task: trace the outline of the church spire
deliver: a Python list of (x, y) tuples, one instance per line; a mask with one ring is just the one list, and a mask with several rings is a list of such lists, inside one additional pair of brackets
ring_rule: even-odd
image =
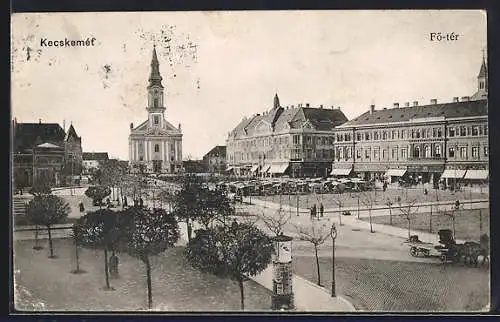
[(275, 108), (275, 109), (280, 107), (279, 96), (278, 98), (277, 92), (274, 97), (273, 108)]
[(487, 68), (485, 60), (484, 49), (483, 51), (483, 55), (482, 64), (480, 68), (480, 71), (478, 75), (478, 78), (482, 78), (487, 77)]
[(153, 47), (153, 51), (151, 65), (151, 72), (149, 78), (149, 87), (155, 86), (155, 85), (160, 87), (163, 88), (163, 86), (161, 82), (162, 78), (159, 71), (159, 64), (156, 51), (156, 46), (154, 45)]

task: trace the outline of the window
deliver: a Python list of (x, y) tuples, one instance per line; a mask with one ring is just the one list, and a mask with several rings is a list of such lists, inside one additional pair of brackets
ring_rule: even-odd
[(401, 138), (403, 139), (407, 138), (407, 130), (402, 130)]
[(375, 160), (379, 160), (379, 150), (375, 149), (374, 152), (374, 158)]
[(382, 158), (384, 161), (387, 157), (387, 150), (384, 149), (382, 152)]
[(460, 158), (465, 159), (467, 158), (467, 147), (460, 147)]
[(448, 156), (452, 158), (456, 157), (455, 156), (455, 149), (454, 147), (450, 147), (449, 149)]
[(154, 124), (157, 125), (159, 124), (159, 117), (158, 116), (154, 116)]
[(407, 157), (407, 150), (408, 149), (405, 148), (401, 149), (401, 155), (402, 159), (406, 159)]
[(356, 152), (356, 158), (359, 159), (361, 158), (361, 149), (357, 149)]
[(416, 138), (420, 138), (421, 137), (421, 133), (420, 130), (416, 130)]
[(435, 137), (437, 136), (437, 130), (438, 129), (434, 128), (432, 130), (432, 136)]
[(153, 103), (153, 107), (157, 108), (158, 106), (158, 99), (159, 98), (155, 97)]
[(352, 158), (351, 148), (347, 147), (346, 150), (346, 156), (345, 154), (346, 160)]
[(478, 136), (479, 134), (479, 128), (477, 126), (473, 126), (472, 129), (472, 136)]
[(378, 132), (374, 132), (374, 140), (378, 140), (379, 138), (379, 133)]
[(365, 132), (365, 139), (366, 141), (370, 140), (370, 133), (369, 132)]
[(387, 140), (387, 133), (385, 130), (383, 133), (383, 140)]
[(369, 159), (370, 157), (370, 152), (372, 152), (368, 149), (366, 149), (365, 152), (365, 159)]
[(344, 157), (344, 152), (343, 148), (339, 148), (338, 151), (337, 156), (337, 160), (343, 159)]
[(428, 158), (432, 157), (431, 156), (431, 149), (429, 145), (426, 145), (424, 148), (425, 157)]
[(391, 133), (391, 139), (396, 139), (396, 132), (394, 129)]
[(356, 139), (357, 141), (361, 141), (362, 137), (360, 133), (357, 133), (356, 135)]
[(443, 129), (439, 128), (437, 130), (437, 137), (442, 137), (442, 130)]
[(488, 127), (486, 124), (484, 127), (484, 135), (488, 135)]
[(472, 158), (477, 159), (479, 159), (479, 147), (472, 147)]
[(159, 145), (157, 144), (155, 144), (154, 148), (154, 152), (159, 152)]
[(143, 156), (140, 156), (139, 159), (139, 161), (143, 161)]
[(419, 146), (415, 146), (414, 148), (414, 152), (413, 156), (416, 158), (419, 158), (420, 156), (420, 148)]
[(460, 136), (466, 136), (466, 127), (462, 127), (464, 126), (460, 127)]
[(300, 144), (300, 136), (298, 135), (294, 135), (293, 138), (293, 144), (296, 145)]
[(483, 148), (483, 153), (486, 158), (488, 155), (488, 147), (486, 146), (484, 147)]
[(482, 82), (479, 83), (479, 88), (482, 89), (484, 89), (484, 83)]
[(440, 145), (436, 145), (435, 148), (435, 157), (441, 157), (441, 147)]
[(393, 159), (397, 159), (397, 148), (393, 148), (391, 154), (391, 158)]
[(455, 129), (454, 127), (450, 127), (448, 130), (448, 133), (449, 137), (454, 137), (455, 135)]

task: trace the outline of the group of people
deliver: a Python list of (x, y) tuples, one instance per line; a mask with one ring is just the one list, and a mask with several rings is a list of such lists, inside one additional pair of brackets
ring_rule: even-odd
[(310, 209), (310, 218), (312, 219), (316, 217), (317, 218), (325, 216), (324, 215), (324, 207), (322, 203), (320, 203), (319, 210), (319, 217), (318, 217), (318, 213), (317, 208), (315, 203)]

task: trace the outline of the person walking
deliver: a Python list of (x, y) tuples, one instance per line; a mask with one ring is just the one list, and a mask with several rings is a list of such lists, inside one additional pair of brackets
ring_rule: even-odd
[(141, 196), (139, 199), (139, 207), (143, 208), (142, 207), (144, 206), (144, 202)]
[(320, 203), (320, 207), (319, 209), (320, 213), (320, 217), (323, 217), (324, 215), (324, 207), (322, 203)]
[(313, 217), (316, 217), (317, 215), (317, 209), (316, 205), (313, 205)]

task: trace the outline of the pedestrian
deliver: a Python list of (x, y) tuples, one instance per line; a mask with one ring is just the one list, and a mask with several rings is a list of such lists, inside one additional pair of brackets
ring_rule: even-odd
[(125, 196), (124, 195), (123, 202), (123, 208), (129, 207), (128, 206), (127, 197)]
[(144, 202), (141, 196), (139, 199), (139, 207), (141, 207), (142, 208), (144, 204)]
[(316, 217), (317, 215), (317, 210), (316, 205), (313, 205), (313, 217)]
[(312, 206), (310, 209), (310, 218), (312, 221), (314, 214), (314, 210)]
[(85, 210), (84, 205), (82, 201), (80, 201), (79, 204), (79, 208), (80, 212), (84, 212)]
[(323, 217), (324, 215), (324, 207), (322, 203), (321, 202), (319, 210), (320, 212), (320, 217)]
[(138, 205), (138, 200), (136, 199), (133, 200), (134, 204), (134, 207), (137, 207)]

